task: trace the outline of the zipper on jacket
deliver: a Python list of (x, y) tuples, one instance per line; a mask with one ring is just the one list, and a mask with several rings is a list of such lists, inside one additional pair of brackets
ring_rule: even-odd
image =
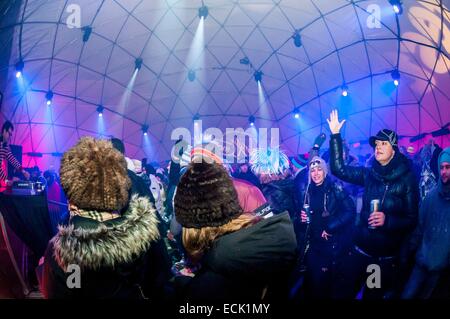
[(379, 206), (383, 207), (385, 198), (386, 196), (387, 190), (388, 192), (389, 185), (387, 184), (385, 184), (385, 189), (381, 203), (381, 205)]

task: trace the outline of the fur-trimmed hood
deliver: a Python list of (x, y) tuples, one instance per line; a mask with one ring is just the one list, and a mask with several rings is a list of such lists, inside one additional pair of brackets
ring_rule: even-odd
[(150, 245), (160, 237), (158, 226), (157, 212), (147, 197), (132, 196), (128, 210), (124, 213), (122, 217), (108, 222), (99, 222), (94, 228), (77, 227), (72, 224), (68, 226), (60, 226), (58, 233), (51, 241), (54, 251), (53, 256), (60, 267), (65, 271), (68, 265), (75, 264), (86, 269), (98, 269), (102, 267), (109, 267), (113, 268), (118, 265), (131, 262), (136, 258), (149, 249)]

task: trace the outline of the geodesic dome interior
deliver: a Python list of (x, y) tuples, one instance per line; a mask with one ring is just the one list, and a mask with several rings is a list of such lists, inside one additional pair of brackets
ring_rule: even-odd
[[(0, 88), (3, 93), (1, 112), (3, 119), (10, 119), (15, 125), (13, 144), (23, 145), (24, 165), (57, 166), (60, 155), (84, 135), (120, 137), (124, 140), (128, 157), (162, 161), (170, 158), (171, 132), (179, 126), (193, 130), (193, 117), (201, 118), (203, 128), (216, 127), (222, 129), (249, 126), (249, 116), (255, 116), (255, 127), (279, 127), (282, 148), (290, 155), (306, 152), (319, 132), (328, 132), (326, 118), (335, 107), (347, 121), (343, 134), (357, 152), (364, 152), (368, 138), (383, 127), (398, 131), (401, 145), (412, 145), (417, 149), (430, 135), (411, 143), (411, 137), (448, 127), (450, 120), (450, 29), (448, 1), (403, 1), (403, 13), (396, 16), (389, 1), (301, 0), (274, 0), (242, 1), (210, 0), (201, 1), (173, 0), (45, 1), (44, 0), (11, 1), (0, 26), (2, 53), (2, 80)], [(24, 61), (23, 78), (16, 79), (16, 64)], [(200, 23), (199, 8), (207, 5), (209, 15)], [(443, 147), (450, 142), (449, 134), (435, 138)], [(392, 70), (399, 70), (399, 87), (393, 84)], [(257, 71), (262, 71), (260, 92), (254, 76)], [(71, 25), (78, 10), (81, 18), (79, 27)], [(51, 106), (45, 105), (48, 91), (53, 93)], [(142, 67), (136, 72), (136, 59), (142, 59)], [(348, 87), (348, 96), (342, 96), (343, 86)], [(148, 126), (148, 136), (143, 135), (142, 126)], [(103, 117), (98, 116), (98, 106), (103, 107)]]

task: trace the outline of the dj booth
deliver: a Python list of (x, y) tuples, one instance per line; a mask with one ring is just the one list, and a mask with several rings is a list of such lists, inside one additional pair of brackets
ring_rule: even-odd
[(44, 253), (49, 241), (54, 235), (51, 225), (48, 209), (47, 199), (44, 192), (38, 195), (15, 195), (0, 193), (0, 211), (9, 227), (28, 247), (35, 255), (41, 257)]
[(43, 189), (37, 192), (35, 190), (31, 191), (12, 189), (7, 189), (0, 193), (0, 252), (3, 252), (3, 260), (9, 256), (9, 267), (0, 261), (1, 271), (6, 272), (4, 268), (8, 268), (10, 272), (10, 276), (16, 277), (15, 283), (20, 283), (24, 296), (31, 290), (33, 273), (38, 264), (39, 259), (44, 255), (47, 245), (51, 238), (56, 234), (50, 218), (46, 193)]

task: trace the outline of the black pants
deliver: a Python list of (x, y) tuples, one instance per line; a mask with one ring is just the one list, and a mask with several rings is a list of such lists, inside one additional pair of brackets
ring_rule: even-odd
[[(337, 284), (339, 288), (339, 294), (336, 298), (349, 299), (355, 299), (359, 291), (363, 290), (363, 299), (391, 299), (395, 297), (394, 293), (396, 286), (396, 280), (398, 271), (397, 262), (397, 258), (379, 258), (367, 256), (353, 248), (346, 256), (341, 259), (337, 266), (337, 272), (340, 274), (337, 278)], [(367, 266), (373, 265), (374, 269), (379, 267), (380, 281), (380, 287), (369, 288), (370, 284), (375, 273)]]
[(336, 246), (331, 243), (324, 245), (316, 245), (312, 244), (305, 258), (306, 269), (305, 282), (305, 297), (313, 299), (332, 299), (339, 298), (340, 294), (339, 279), (341, 275), (335, 264), (340, 264), (339, 258), (339, 254), (336, 249)]

